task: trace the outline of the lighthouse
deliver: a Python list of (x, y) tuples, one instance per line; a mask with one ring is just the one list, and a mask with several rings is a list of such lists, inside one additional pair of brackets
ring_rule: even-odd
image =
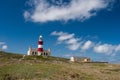
[(40, 35), (38, 42), (38, 55), (41, 55), (43, 51), (43, 44), (42, 35)]
[(38, 44), (38, 48), (35, 48), (29, 47), (27, 54), (27, 55), (32, 56), (50, 56), (51, 52), (51, 51), (50, 47), (48, 50), (43, 49), (43, 38), (41, 34), (39, 37)]

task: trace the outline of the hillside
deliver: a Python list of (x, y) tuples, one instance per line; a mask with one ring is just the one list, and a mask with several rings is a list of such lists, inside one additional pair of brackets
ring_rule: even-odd
[(115, 64), (97, 63), (73, 63), (68, 61), (70, 60), (67, 59), (55, 57), (51, 57), (33, 56), (27, 56), (23, 57), (23, 55), (18, 54), (14, 54), (10, 53), (0, 52), (0, 80), (120, 80), (120, 66), (119, 64)]

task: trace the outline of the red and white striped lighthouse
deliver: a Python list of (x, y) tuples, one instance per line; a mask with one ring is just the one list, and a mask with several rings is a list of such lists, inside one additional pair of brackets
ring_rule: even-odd
[(41, 55), (43, 51), (43, 43), (42, 36), (40, 35), (38, 43), (38, 55)]

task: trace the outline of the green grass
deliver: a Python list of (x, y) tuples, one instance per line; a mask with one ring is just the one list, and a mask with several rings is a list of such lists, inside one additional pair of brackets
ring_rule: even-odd
[(10, 53), (0, 52), (0, 80), (120, 80), (120, 65), (107, 64), (101, 63), (73, 63), (68, 61), (70, 60), (62, 58), (54, 57), (48, 56), (50, 57), (34, 56), (25, 56), (23, 59), (23, 55), (18, 54), (14, 54)]
[(113, 72), (120, 72), (120, 68), (117, 68), (113, 69), (106, 69)]

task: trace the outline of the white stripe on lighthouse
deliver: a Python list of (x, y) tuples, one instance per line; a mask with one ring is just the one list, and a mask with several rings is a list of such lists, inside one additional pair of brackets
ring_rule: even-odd
[(43, 46), (42, 45), (38, 45), (38, 48), (42, 48)]
[(39, 41), (42, 41), (40, 38)]

